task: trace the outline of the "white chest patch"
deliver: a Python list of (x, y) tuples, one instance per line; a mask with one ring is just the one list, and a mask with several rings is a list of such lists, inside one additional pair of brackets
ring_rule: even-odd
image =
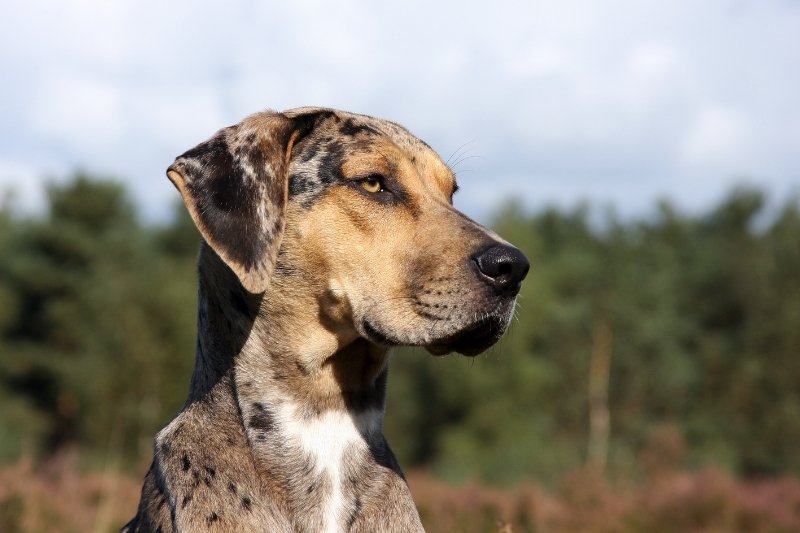
[(304, 420), (296, 414), (297, 409), (292, 405), (282, 408), (279, 417), (279, 422), (284, 436), (290, 445), (297, 446), (313, 461), (316, 474), (327, 476), (331, 483), (331, 492), (322, 504), (323, 522), (323, 531), (331, 533), (340, 531), (343, 524), (342, 508), (345, 503), (342, 490), (342, 463), (345, 450), (350, 449), (367, 451), (365, 436), (379, 429), (381, 413), (376, 410), (369, 410), (356, 415), (347, 412), (335, 411), (328, 411), (317, 417)]

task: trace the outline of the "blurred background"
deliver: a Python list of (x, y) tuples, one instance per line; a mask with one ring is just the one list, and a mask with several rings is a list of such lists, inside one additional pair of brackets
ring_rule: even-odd
[(800, 3), (790, 0), (635, 1), (439, 2), (269, 2), (31, 1), (7, 6), (0, 21), (0, 494), (0, 531), (113, 531), (133, 515), (155, 432), (179, 409), (187, 392), (195, 339), (197, 233), (163, 172), (175, 156), (255, 110), (321, 105), (391, 118), (430, 143), (453, 167), (461, 186), (455, 206), (501, 233), (533, 260), (513, 327), (500, 344), (475, 360), (400, 349), (392, 358), (386, 426), (388, 437), (407, 472), (425, 524), (432, 531), (800, 531), (800, 12)]

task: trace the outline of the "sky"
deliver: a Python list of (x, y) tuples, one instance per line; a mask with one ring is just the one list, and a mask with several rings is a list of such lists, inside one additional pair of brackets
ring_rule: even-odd
[(147, 221), (167, 220), (178, 197), (163, 173), (174, 157), (225, 127), (257, 111), (319, 104), (399, 121), (453, 162), (461, 186), (455, 205), (480, 221), (510, 197), (533, 209), (553, 204), (567, 208), (583, 201), (614, 206), (622, 215), (647, 215), (659, 198), (669, 198), (680, 210), (699, 211), (714, 205), (736, 184), (760, 185), (778, 204), (799, 189), (800, 170), (800, 2), (787, 0), (638, 0), (456, 1), (228, 1), (29, 0), (5, 5), (0, 26), (0, 191), (13, 190), (12, 206), (19, 213), (40, 213), (44, 208), (44, 183), (65, 180), (76, 168), (126, 182)]

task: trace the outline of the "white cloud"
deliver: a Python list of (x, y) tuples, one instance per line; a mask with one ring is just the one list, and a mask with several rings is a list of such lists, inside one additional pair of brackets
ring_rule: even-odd
[(529, 76), (536, 77), (558, 74), (564, 72), (568, 62), (566, 52), (557, 44), (544, 42), (546, 43), (535, 43), (520, 51), (512, 53), (507, 60), (507, 69), (510, 74), (517, 77), (525, 77)]
[(162, 173), (173, 157), (225, 126), (256, 110), (322, 104), (398, 119), (447, 155), (471, 140), (467, 176), (482, 193), (469, 196), (465, 181), (463, 207), (474, 214), (484, 213), (508, 191), (532, 204), (583, 197), (617, 200), (627, 212), (652, 206), (652, 197), (666, 193), (683, 202), (712, 202), (741, 172), (749, 172), (779, 191), (798, 181), (800, 116), (800, 56), (788, 51), (800, 49), (800, 7), (784, 2), (677, 1), (663, 4), (633, 0), (543, 2), (522, 4), (503, 0), (491, 5), (450, 1), (390, 3), (304, 1), (287, 3), (128, 0), (66, 2), (34, 0), (9, 6), (0, 22), (0, 68), (5, 74), (0, 91), (0, 159), (26, 169), (26, 191), (49, 173), (76, 166), (124, 177), (150, 216), (162, 216), (175, 197)]
[(85, 156), (92, 156), (91, 150), (104, 149), (118, 140), (124, 131), (123, 110), (119, 89), (105, 80), (63, 72), (54, 72), (42, 75), (42, 81), (31, 96), (30, 124), (33, 134), (46, 141), (53, 140), (70, 144), (77, 153)]
[(690, 165), (702, 165), (715, 164), (728, 165), (741, 163), (741, 156), (746, 148), (746, 144), (748, 133), (747, 122), (741, 113), (717, 104), (713, 104), (701, 108), (694, 119), (686, 136), (685, 143), (682, 148), (682, 157), (685, 164)]
[(634, 47), (627, 61), (628, 66), (635, 78), (646, 80), (657, 79), (663, 80), (664, 76), (669, 74), (677, 62), (676, 52), (669, 46), (663, 43), (647, 43)]

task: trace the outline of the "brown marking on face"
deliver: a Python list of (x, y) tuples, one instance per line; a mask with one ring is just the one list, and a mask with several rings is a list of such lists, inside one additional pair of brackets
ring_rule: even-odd
[(452, 203), (452, 197), (457, 187), (455, 177), (452, 172), (435, 152), (425, 145), (422, 149), (418, 150), (413, 157), (414, 162), (420, 175), (427, 177), (427, 181), (433, 190), (440, 193), (446, 198), (449, 203)]
[[(373, 531), (390, 522), (407, 531), (422, 530), (401, 472), (381, 432), (387, 370), (387, 350), (390, 345), (421, 345), (438, 354), (453, 350), (473, 355), (495, 342), (508, 323), (518, 284), (505, 289), (491, 288), (480, 260), (504, 241), (452, 208), (455, 177), (432, 149), (396, 123), (327, 109), (306, 108), (282, 113), (262, 112), (220, 132), (178, 158), (169, 171), (204, 238), (199, 259), (198, 350), (189, 398), (181, 414), (158, 435), (155, 461), (146, 481), (139, 513), (125, 530), (154, 529), (172, 524), (183, 530), (322, 530), (322, 504), (332, 497), (333, 477), (319, 474), (318, 458), (311, 457), (303, 444), (286, 438), (287, 417), (299, 425), (317, 421), (329, 409), (352, 417), (368, 448), (347, 445), (337, 460), (343, 474), (341, 518), (356, 530)], [(359, 185), (368, 178), (381, 180), (381, 187)]]
[[(305, 148), (325, 146), (337, 153), (336, 181), (326, 185), (310, 208), (291, 198), (287, 210), (287, 228), (282, 247), (282, 261), (302, 282), (309, 294), (336, 294), (337, 305), (317, 304), (328, 332), (341, 339), (366, 338), (380, 345), (414, 345), (446, 347), (448, 340), (488, 319), (500, 333), (507, 325), (515, 299), (497, 297), (476, 274), (473, 257), (480, 250), (505, 241), (452, 208), (452, 195), (456, 187), (454, 175), (433, 150), (396, 124), (368, 117), (344, 114), (350, 128), (365, 125), (354, 138), (340, 138), (333, 130), (336, 120), (320, 124), (315, 132), (302, 141)], [(289, 172), (314, 172), (313, 159), (296, 156), (289, 165)], [(371, 193), (357, 186), (360, 180), (377, 176), (384, 182), (385, 192)], [(325, 161), (325, 153), (316, 158)]]
[[(452, 207), (455, 179), (451, 171), (431, 148), (397, 124), (360, 115), (313, 109), (283, 113), (287, 133), (278, 157), (270, 157), (271, 165), (281, 167), (287, 187), (278, 185), (271, 173), (269, 183), (262, 184), (272, 206), (286, 204), (279, 218), (275, 213), (259, 214), (260, 220), (269, 222), (279, 231), (267, 233), (270, 244), (280, 243), (268, 292), (257, 311), (258, 323), (255, 334), (267, 337), (276, 352), (300, 354), (296, 360), (272, 361), (271, 370), (287, 390), (299, 391), (307, 377), (316, 375), (320, 405), (335, 399), (337, 390), (351, 387), (359, 368), (384, 364), (387, 347), (393, 345), (419, 345), (438, 353), (454, 349), (463, 332), (476, 332), (474, 354), (496, 341), (509, 322), (515, 297), (497, 295), (477, 273), (474, 256), (483, 249), (505, 242)], [(242, 162), (255, 161), (244, 148), (265, 142), (261, 128), (274, 128), (276, 118), (253, 116), (227, 133), (227, 145)], [(361, 186), (366, 179), (380, 179), (381, 188)], [(371, 349), (355, 348), (366, 340)]]
[(397, 158), (399, 150), (387, 142), (382, 143), (371, 143), (371, 146), (377, 149), (351, 155), (343, 162), (341, 170), (344, 178), (350, 180), (366, 177), (372, 175), (380, 175), (385, 176), (394, 171), (394, 165), (390, 161)]

